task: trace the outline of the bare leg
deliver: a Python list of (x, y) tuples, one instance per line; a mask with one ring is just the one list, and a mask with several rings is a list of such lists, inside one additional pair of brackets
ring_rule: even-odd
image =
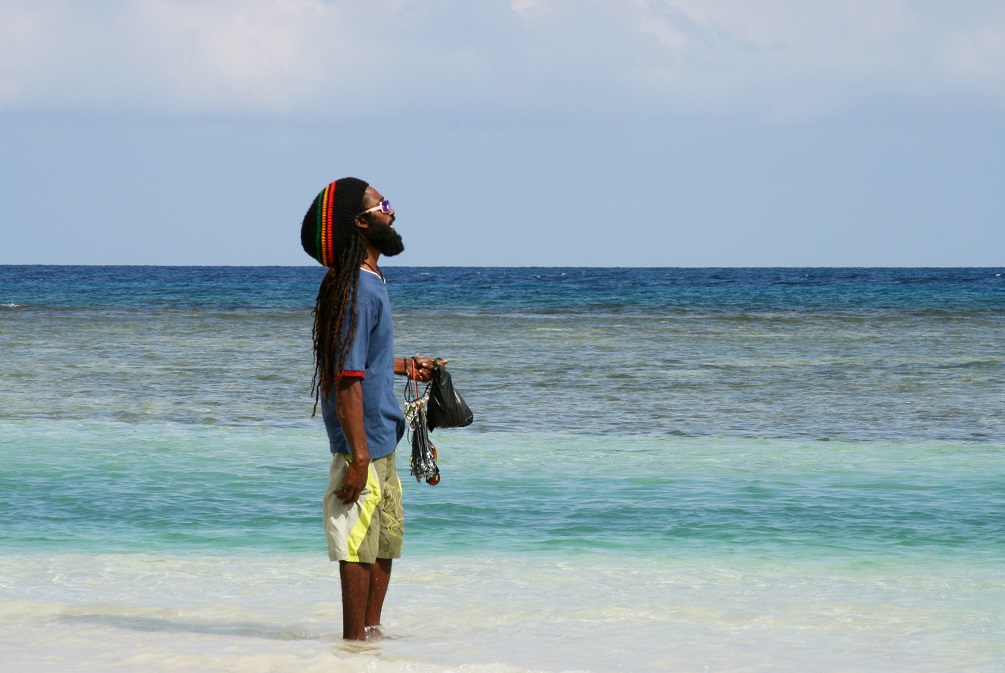
[(340, 574), (342, 597), (343, 619), (343, 638), (351, 640), (365, 640), (365, 622), (364, 618), (367, 612), (368, 590), (370, 583), (370, 577), (371, 565), (353, 562), (340, 561)]
[(369, 580), (368, 595), (365, 620), (366, 627), (379, 626), (381, 619), (381, 611), (389, 583), (392, 566), (392, 559), (378, 559), (371, 567)]

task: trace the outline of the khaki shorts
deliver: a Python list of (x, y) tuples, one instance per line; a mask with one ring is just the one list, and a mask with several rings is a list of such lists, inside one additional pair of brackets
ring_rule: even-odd
[(395, 452), (372, 462), (367, 483), (356, 502), (346, 505), (334, 494), (342, 485), (347, 470), (347, 456), (339, 453), (333, 455), (328, 486), (323, 501), (323, 512), (329, 559), (333, 561), (372, 563), (378, 558), (391, 559), (400, 557), (403, 541), (404, 514), (401, 499), (401, 484), (396, 471)]

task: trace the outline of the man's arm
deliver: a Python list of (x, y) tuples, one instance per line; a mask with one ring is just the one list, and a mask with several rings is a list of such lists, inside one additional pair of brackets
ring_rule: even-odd
[(356, 501), (367, 482), (370, 459), (364, 424), (363, 399), (362, 385), (359, 378), (344, 376), (336, 384), (335, 400), (338, 419), (352, 454), (352, 459), (348, 467), (341, 491), (336, 493), (346, 505)]

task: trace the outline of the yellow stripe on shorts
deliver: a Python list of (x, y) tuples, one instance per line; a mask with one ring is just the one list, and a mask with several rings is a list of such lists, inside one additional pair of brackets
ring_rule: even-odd
[(381, 492), (380, 483), (372, 464), (368, 469), (367, 487), (370, 492), (362, 504), (359, 516), (350, 533), (347, 540), (348, 554), (348, 561), (359, 562), (359, 549), (369, 527), (372, 516), (381, 500)]

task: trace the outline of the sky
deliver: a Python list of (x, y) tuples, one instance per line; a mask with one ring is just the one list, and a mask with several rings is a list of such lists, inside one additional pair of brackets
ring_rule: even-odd
[(386, 264), (418, 266), (1002, 266), (1005, 256), (1005, 1), (993, 0), (370, 0), (0, 0), (0, 264), (310, 265), (299, 244), (299, 225), (313, 197), (330, 181), (350, 174), (368, 181), (392, 202), (407, 250)]

